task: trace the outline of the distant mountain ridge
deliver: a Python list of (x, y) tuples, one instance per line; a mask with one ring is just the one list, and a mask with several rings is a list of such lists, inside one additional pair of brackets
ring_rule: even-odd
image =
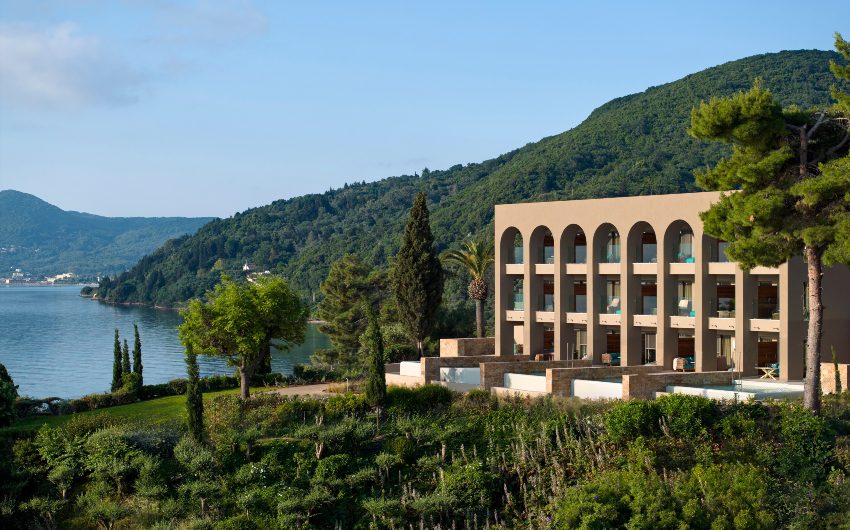
[[(246, 261), (283, 274), (306, 294), (315, 293), (333, 261), (351, 251), (374, 265), (385, 265), (398, 248), (405, 216), (417, 191), (427, 192), (436, 242), (441, 251), (469, 235), (492, 232), (493, 205), (503, 203), (669, 193), (696, 191), (693, 170), (714, 163), (728, 152), (724, 145), (699, 142), (687, 135), (691, 108), (703, 100), (747, 89), (758, 76), (783, 104), (795, 103), (805, 107), (830, 105), (829, 87), (836, 82), (828, 68), (828, 60), (840, 57), (833, 52), (806, 50), (763, 54), (722, 64), (645, 91), (612, 100), (593, 111), (585, 121), (569, 131), (543, 139), (481, 163), (459, 164), (442, 171), (423, 170), (421, 175), (404, 175), (373, 182), (347, 185), (340, 189), (282, 200), (209, 223), (192, 236), (171, 241), (141, 261), (129, 271), (102, 284), (97, 294), (104, 300), (173, 306), (204, 293), (227, 271), (237, 270)], [(464, 279), (451, 277), (445, 293), (450, 304), (466, 304)]]
[(84, 275), (103, 275), (119, 273), (129, 268), (142, 257), (158, 248), (169, 239), (192, 233), (214, 218), (163, 217), (159, 218), (129, 217), (106, 217), (85, 213), (63, 210), (33, 195), (13, 190), (1, 190), (0, 195), (0, 276), (17, 267), (34, 275), (53, 275), (68, 272)]

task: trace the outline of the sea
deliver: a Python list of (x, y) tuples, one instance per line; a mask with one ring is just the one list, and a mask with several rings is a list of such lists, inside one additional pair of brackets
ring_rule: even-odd
[[(133, 351), (133, 323), (138, 325), (141, 338), (145, 384), (157, 384), (185, 376), (184, 352), (176, 331), (181, 319), (178, 311), (111, 305), (80, 297), (80, 286), (0, 286), (0, 363), (4, 364), (18, 387), (19, 395), (40, 398), (50, 397), (75, 398), (88, 394), (109, 391), (112, 373), (114, 329), (118, 328), (122, 344), (125, 337)], [(295, 364), (307, 363), (314, 350), (329, 347), (329, 339), (313, 324), (309, 324), (304, 344), (285, 352), (273, 350), (272, 370), (290, 375)], [(222, 357), (200, 355), (198, 359), (202, 376), (235, 373)]]

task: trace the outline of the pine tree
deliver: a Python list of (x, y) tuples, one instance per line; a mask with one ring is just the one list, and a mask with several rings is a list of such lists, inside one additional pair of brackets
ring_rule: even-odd
[(140, 388), (143, 384), (143, 375), (142, 352), (142, 347), (138, 327), (134, 322), (134, 336), (133, 359), (133, 364), (132, 369), (134, 373), (138, 374), (138, 385)]
[(123, 383), (122, 378), (123, 374), (122, 353), (119, 335), (119, 331), (116, 327), (114, 334), (114, 338), (113, 353), (114, 357), (113, 362), (113, 372), (111, 388), (113, 392), (121, 388)]
[[(729, 242), (726, 255), (747, 270), (759, 265), (777, 266), (800, 254), (804, 256), (808, 271), (808, 288), (809, 324), (806, 342), (806, 365), (804, 406), (817, 414), (820, 409), (820, 374), (823, 315), (822, 294), (822, 276), (824, 263), (850, 262), (847, 251), (850, 239), (842, 236), (842, 227), (847, 226), (850, 215), (850, 160), (847, 156), (848, 129), (846, 116), (841, 116), (841, 106), (806, 111), (796, 107), (783, 109), (770, 92), (757, 81), (751, 90), (725, 98), (716, 98), (693, 109), (690, 134), (697, 138), (719, 141), (732, 145), (732, 155), (706, 171), (697, 173), (697, 183), (705, 189), (721, 191), (737, 190), (733, 193), (724, 193), (719, 201), (701, 215), (706, 233)], [(850, 61), (850, 47), (841, 47), (837, 34), (837, 47), (846, 60)]]
[(374, 408), (383, 406), (386, 396), (386, 385), (385, 370), (384, 347), (382, 335), (377, 316), (370, 309), (368, 319), (369, 324), (366, 333), (366, 337), (370, 355), (368, 375), (364, 391), (367, 403)]
[(203, 398), (199, 380), (199, 368), (192, 344), (188, 343), (186, 346), (186, 355), (185, 360), (187, 367), (186, 403), (189, 432), (193, 439), (199, 442), (203, 442), (204, 438), (203, 411)]
[(361, 358), (357, 355), (360, 347), (360, 338), (367, 326), (366, 310), (376, 305), (378, 300), (384, 297), (386, 278), (382, 272), (373, 270), (354, 255), (348, 254), (332, 264), (327, 277), (320, 288), (324, 296), (317, 307), (316, 316), (325, 323), (319, 327), (329, 338), (333, 349), (316, 353), (314, 357), (318, 363), (339, 367), (345, 370), (362, 367)]
[(424, 341), (433, 327), (435, 314), (441, 302), (443, 289), (443, 270), (434, 248), (434, 239), (431, 231), (425, 193), (419, 192), (415, 199), (409, 215), (401, 247), (393, 263), (392, 278), (392, 287), (398, 303), (400, 320), (415, 343), (420, 358), (424, 352)]
[(122, 375), (131, 373), (130, 354), (128, 343), (125, 338), (123, 342), (122, 355)]

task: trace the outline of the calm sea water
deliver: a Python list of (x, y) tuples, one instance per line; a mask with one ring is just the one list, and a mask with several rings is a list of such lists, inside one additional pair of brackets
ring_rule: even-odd
[[(111, 306), (79, 297), (79, 286), (0, 286), (0, 362), (5, 365), (19, 388), (19, 394), (37, 397), (56, 396), (70, 398), (108, 390), (111, 383), (114, 329), (119, 328), (122, 341), (126, 337), (132, 351), (134, 321), (139, 327), (142, 344), (145, 383), (154, 384), (185, 376), (184, 352), (175, 331), (180, 319), (178, 312), (131, 307)], [(328, 347), (329, 339), (311, 324), (304, 344), (288, 352), (273, 351), (272, 369), (288, 375), (295, 364), (307, 362), (313, 350)], [(222, 358), (198, 356), (202, 375), (230, 374), (234, 371)]]

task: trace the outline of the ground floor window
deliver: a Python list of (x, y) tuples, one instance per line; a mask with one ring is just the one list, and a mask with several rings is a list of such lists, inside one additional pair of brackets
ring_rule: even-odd
[(554, 325), (550, 324), (545, 324), (543, 327), (543, 353), (554, 353), (554, 346), (555, 338)]
[(734, 356), (734, 349), (735, 338), (730, 335), (721, 335), (723, 334), (717, 336), (717, 348), (718, 370), (725, 370), (731, 368), (737, 368)]
[(574, 359), (580, 359), (587, 357), (587, 329), (577, 329), (575, 332), (575, 342)]
[(642, 364), (654, 364), (656, 361), (656, 334), (645, 332), (642, 333), (643, 353)]

